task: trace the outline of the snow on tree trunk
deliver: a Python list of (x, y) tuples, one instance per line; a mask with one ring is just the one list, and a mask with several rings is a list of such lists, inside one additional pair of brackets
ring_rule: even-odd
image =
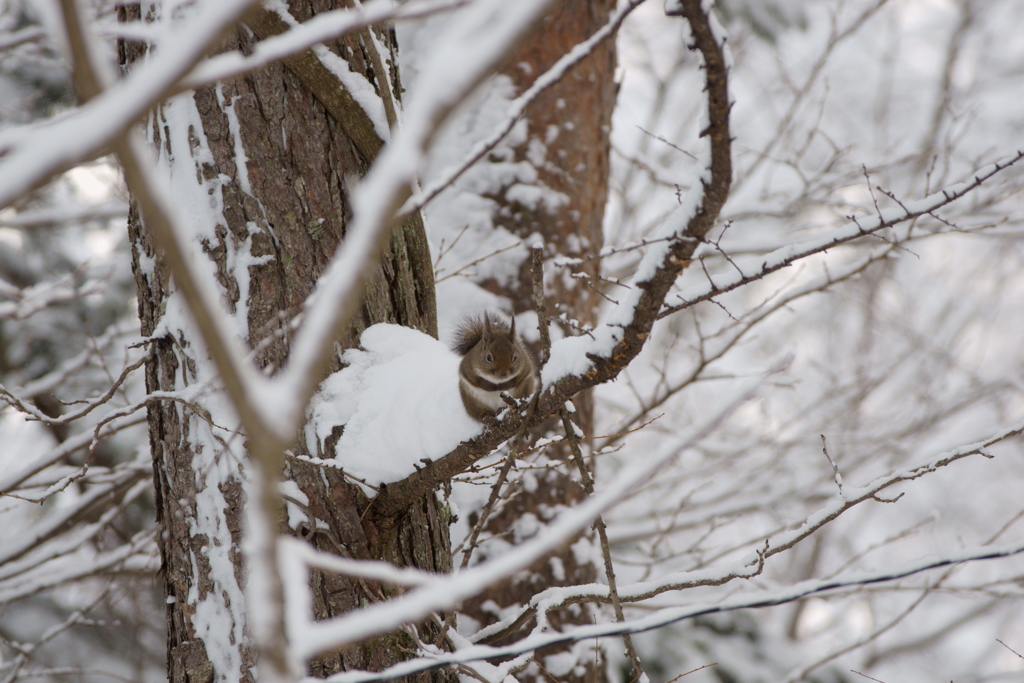
[[(150, 116), (146, 131), (193, 224), (192, 257), (215, 272), (223, 303), (229, 308), (237, 334), (256, 350), (259, 365), (272, 373), (288, 360), (291, 323), (345, 235), (350, 215), (348, 181), (363, 176), (384, 142), (372, 116), (352, 99), (311, 51), (239, 78), (174, 97)], [(210, 393), (193, 403), (151, 402), (149, 418), (167, 609), (169, 679), (174, 682), (255, 681), (256, 660), (245, 617), (245, 549), (241, 544), (247, 482), (244, 436), (230, 431), (236, 420), (222, 398)], [(293, 502), (281, 530), (309, 539), (317, 548), (349, 557), (378, 559), (437, 572), (451, 571), (448, 509), (430, 494), (396, 516), (372, 521), (363, 513), (369, 501), (338, 472), (291, 458), (282, 490), (288, 500), (303, 499), (301, 511)], [(133, 210), (129, 223), (142, 333), (159, 338), (146, 373), (147, 391), (174, 391), (215, 379), (201, 344), (137, 210)], [(399, 323), (437, 336), (433, 275), (422, 220), (417, 213), (395, 232), (363, 299), (361, 311), (340, 346), (353, 346), (364, 328), (379, 322)], [(402, 92), (397, 71), (397, 47), (391, 34), (362, 32), (333, 42), (328, 48), (347, 62), (352, 78), (361, 79), (385, 100)], [(310, 673), (321, 677), (348, 668), (381, 669), (400, 661), (414, 648), (411, 636), (401, 631), (310, 662)], [(330, 617), (393, 595), (388, 586), (315, 572), (312, 579), (315, 618)], [(250, 51), (256, 40), (281, 31), (285, 25), (278, 15), (260, 11), (225, 39), (220, 49)], [(294, 0), (288, 9), (295, 20), (304, 21), (325, 8), (322, 3)], [(145, 46), (122, 41), (118, 55), (124, 69), (141, 57)], [(418, 680), (451, 680), (444, 670), (412, 677)], [(140, 17), (137, 5), (121, 8), (121, 21)], [(423, 627), (420, 637), (433, 642), (437, 628)], [(393, 107), (382, 107), (393, 121)]]

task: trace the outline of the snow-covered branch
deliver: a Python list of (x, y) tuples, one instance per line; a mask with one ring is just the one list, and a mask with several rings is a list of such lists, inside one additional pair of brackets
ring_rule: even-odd
[[(457, 105), (487, 76), (547, 7), (549, 0), (532, 0), (513, 4), (481, 4), (468, 9), (449, 30), (428, 62), (424, 70), (439, 77), (430, 87), (421, 87), (406, 108), (403, 126), (376, 162), (355, 197), (354, 221), (339, 252), (319, 281), (317, 289), (307, 307), (306, 321), (296, 338), (288, 366), (278, 380), (290, 403), (282, 408), (279, 394), (274, 394), (274, 406), (266, 409), (267, 414), (286, 414), (295, 427), (301, 421), (306, 403), (313, 394), (334, 342), (359, 305), (358, 293), (364, 280), (376, 263), (376, 256), (389, 238), (400, 207), (412, 191), (420, 162), (441, 124)], [(466, 59), (466, 51), (474, 55), (474, 59)]]
[(148, 529), (137, 534), (128, 542), (108, 551), (97, 552), (86, 559), (76, 555), (58, 559), (53, 565), (43, 565), (31, 573), (0, 585), (0, 604), (7, 604), (59, 586), (71, 584), (82, 579), (120, 571), (129, 571), (135, 573), (151, 573), (159, 568), (159, 559), (154, 542), (156, 535), (156, 529)]
[[(12, 578), (36, 570), (41, 565), (78, 549), (91, 540), (119, 514), (124, 506), (131, 503), (148, 490), (149, 486), (145, 471), (139, 468), (123, 470), (121, 479), (108, 484), (95, 486), (79, 499), (74, 506), (50, 517), (32, 529), (31, 533), (0, 555), (0, 581), (8, 581)], [(84, 524), (74, 534), (63, 536), (64, 532), (96, 514), (98, 510), (103, 510), (96, 521)], [(57, 539), (55, 543), (47, 545), (49, 541)], [(16, 562), (24, 557), (24, 562)]]
[[(415, 622), (437, 611), (451, 608), (499, 581), (527, 567), (579, 534), (591, 524), (594, 518), (629, 495), (685, 450), (692, 447), (716, 428), (758, 389), (763, 381), (759, 378), (744, 383), (730, 394), (720, 409), (700, 423), (689, 428), (680, 439), (669, 444), (658, 453), (620, 473), (614, 483), (582, 505), (567, 511), (556, 521), (535, 537), (504, 556), (451, 576), (437, 577), (395, 599), (374, 605), (329, 621), (313, 621), (301, 611), (301, 606), (293, 606), (289, 612), (292, 622), (288, 630), (304, 658)], [(348, 571), (347, 563), (337, 563), (330, 569)], [(302, 577), (293, 577), (292, 584)]]
[[(542, 371), (543, 387), (535, 420), (539, 421), (556, 412), (568, 399), (584, 389), (613, 379), (643, 348), (666, 296), (682, 269), (689, 264), (697, 246), (714, 224), (727, 197), (731, 180), (731, 136), (729, 130), (728, 57), (723, 29), (698, 0), (687, 0), (683, 4), (684, 15), (689, 23), (694, 49), (700, 52), (704, 65), (706, 109), (706, 123), (700, 135), (707, 139), (705, 161), (700, 180), (683, 204), (663, 226), (664, 239), (652, 245), (634, 276), (629, 295), (609, 313), (605, 321), (591, 336), (562, 339), (553, 345), (551, 359)], [(471, 466), (477, 459), (490, 452), (519, 429), (522, 417), (512, 412), (497, 426), (391, 487), (375, 501), (371, 514), (387, 516)]]
[(98, 438), (104, 438), (131, 427), (145, 422), (145, 417), (132, 414), (110, 421), (104, 422), (98, 433), (86, 432), (69, 437), (58, 446), (15, 473), (9, 475), (0, 481), (0, 493), (10, 492), (15, 490), (30, 478), (80, 450), (89, 448)]
[[(893, 485), (932, 473), (963, 458), (984, 453), (986, 448), (1024, 433), (1023, 423), (981, 441), (963, 446), (927, 459), (919, 465), (888, 474), (862, 487), (844, 489), (845, 496), (821, 507), (793, 530), (774, 535), (766, 539), (765, 549), (758, 553), (754, 562), (749, 559), (732, 564), (676, 573), (667, 573), (653, 580), (618, 587), (619, 596), (623, 602), (640, 602), (668, 592), (711, 586), (719, 586), (737, 579), (748, 579), (760, 574), (767, 559), (788, 550), (860, 503), (873, 500), (878, 501), (880, 492)], [(596, 585), (553, 588), (537, 594), (518, 611), (483, 629), (471, 638), (472, 642), (483, 643), (499, 641), (514, 633), (533, 618), (538, 610), (553, 611), (574, 604), (589, 602), (610, 603), (608, 586)]]
[[(439, 653), (406, 661), (383, 672), (354, 671), (337, 674), (326, 679), (331, 683), (363, 683), (367, 681), (390, 680), (417, 672), (457, 663), (514, 656), (558, 643), (579, 641), (611, 636), (640, 633), (681, 621), (707, 615), (787, 604), (808, 597), (847, 588), (894, 581), (928, 571), (957, 564), (1010, 557), (1024, 553), (1024, 542), (998, 547), (985, 546), (952, 553), (944, 557), (916, 561), (891, 570), (872, 572), (853, 572), (833, 579), (805, 581), (780, 589), (741, 594), (718, 603), (662, 609), (646, 616), (622, 622), (612, 622), (574, 628), (562, 633), (537, 633), (510, 645), (500, 646), (475, 645), (449, 653)], [(303, 679), (309, 683), (317, 679)]]
[(99, 397), (85, 401), (85, 406), (76, 411), (70, 412), (56, 418), (48, 416), (22, 398), (0, 385), (0, 399), (4, 400), (21, 411), (42, 422), (53, 425), (62, 425), (71, 423), (89, 414), (98, 407), (107, 403), (125, 382), (130, 374), (144, 365), (147, 358), (143, 357), (124, 368), (122, 372)]
[(99, 154), (127, 130), (154, 105), (171, 93), (180, 79), (200, 61), (214, 42), (241, 17), (253, 0), (226, 0), (203, 3), (181, 25), (168, 30), (159, 55), (141, 65), (130, 76), (87, 104), (62, 117), (37, 124), (10, 127), (0, 133), (0, 207), (4, 207), (40, 185), (55, 174)]
[(58, 225), (79, 223), (85, 221), (125, 218), (128, 213), (128, 205), (122, 202), (109, 202), (102, 205), (93, 207), (77, 207), (73, 210), (67, 209), (43, 209), (21, 212), (10, 218), (0, 219), (0, 227), (6, 227), (28, 229)]
[(319, 43), (384, 22), (396, 22), (404, 20), (420, 19), (464, 6), (470, 0), (415, 0), (397, 5), (380, 0), (351, 8), (340, 9), (322, 13), (307, 22), (292, 28), (285, 34), (268, 38), (259, 42), (250, 54), (244, 55), (238, 52), (224, 53), (205, 60), (183, 79), (181, 85), (182, 89), (196, 89), (248, 73), (308, 49)]
[(72, 302), (99, 291), (104, 287), (102, 282), (89, 282), (82, 286), (75, 285), (75, 276), (68, 276), (57, 282), (48, 282), (23, 290), (5, 287), (4, 294), (17, 300), (0, 304), (0, 320), (11, 319), (15, 320), (26, 319), (47, 308)]

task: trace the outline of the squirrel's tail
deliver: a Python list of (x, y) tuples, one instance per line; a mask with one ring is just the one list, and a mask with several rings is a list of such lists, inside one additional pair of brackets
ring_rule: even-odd
[(491, 331), (503, 334), (509, 334), (512, 328), (504, 318), (493, 312), (487, 311), (482, 314), (464, 317), (460, 322), (456, 330), (452, 346), (452, 350), (460, 356), (466, 356), (472, 348), (478, 344), (484, 335), (485, 330), (488, 326)]

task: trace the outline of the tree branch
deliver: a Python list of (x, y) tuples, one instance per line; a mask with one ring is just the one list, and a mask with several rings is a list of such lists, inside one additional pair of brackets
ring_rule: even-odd
[(1024, 543), (998, 548), (975, 548), (943, 558), (914, 562), (892, 571), (869, 573), (855, 573), (832, 580), (817, 581), (811, 580), (758, 595), (743, 595), (715, 604), (668, 608), (651, 615), (622, 622), (613, 622), (580, 627), (563, 632), (544, 632), (506, 646), (494, 647), (479, 645), (459, 650), (406, 661), (382, 672), (356, 671), (339, 673), (324, 679), (303, 678), (303, 683), (322, 681), (326, 683), (363, 683), (380, 680), (390, 680), (416, 672), (458, 663), (511, 656), (564, 642), (575, 642), (602, 637), (645, 632), (674, 623), (706, 615), (787, 604), (797, 600), (843, 588), (893, 581), (934, 569), (967, 562), (1010, 557), (1024, 553)]
[[(709, 125), (700, 135), (708, 140), (710, 160), (694, 203), (681, 207), (683, 224), (672, 232), (669, 239), (648, 254), (653, 273), (642, 273), (634, 285), (636, 295), (619, 305), (605, 325), (606, 338), (613, 340), (612, 349), (587, 353), (591, 363), (588, 372), (560, 377), (542, 392), (536, 413), (530, 421), (530, 427), (556, 413), (565, 401), (585, 389), (613, 379), (638, 355), (649, 335), (667, 294), (681, 271), (690, 261), (697, 246), (715, 223), (729, 192), (732, 171), (729, 120), (728, 74), (724, 44), (714, 34), (709, 17), (700, 7), (700, 0), (683, 0), (682, 11), (690, 24), (693, 41), (691, 48), (699, 51), (704, 61)], [(375, 500), (368, 512), (377, 518), (392, 516), (435, 487), (465, 470), (517, 432), (523, 419), (516, 411), (473, 441), (461, 443), (455, 450), (401, 481), (388, 486)], [(629, 320), (625, 325), (614, 321)]]

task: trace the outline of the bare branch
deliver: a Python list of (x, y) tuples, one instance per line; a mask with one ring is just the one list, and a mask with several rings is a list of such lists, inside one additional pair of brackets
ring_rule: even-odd
[[(729, 104), (726, 61), (723, 45), (714, 34), (708, 17), (701, 8), (699, 0), (685, 0), (682, 8), (690, 24), (695, 43), (704, 60), (710, 125), (701, 135), (707, 138), (710, 149), (709, 178), (701, 183), (702, 192), (666, 224), (666, 232), (671, 237), (645, 259), (646, 271), (640, 273), (629, 298), (620, 305), (601, 329), (601, 338), (594, 341), (586, 355), (590, 368), (561, 378), (544, 378), (544, 388), (535, 420), (539, 421), (556, 412), (564, 402), (584, 389), (614, 379), (642, 349), (667, 294), (681, 270), (689, 263), (697, 246), (714, 224), (727, 197), (731, 180), (731, 139), (729, 131)], [(391, 485), (375, 501), (371, 514), (386, 516), (404, 508), (414, 500), (469, 467), (520, 428), (522, 418), (514, 413), (473, 441), (461, 444), (455, 451), (433, 462), (404, 480)], [(577, 345), (569, 352), (578, 355), (584, 351)]]
[[(616, 622), (577, 627), (565, 632), (536, 634), (513, 644), (504, 646), (491, 646), (479, 645), (427, 658), (409, 660), (382, 672), (353, 671), (336, 674), (325, 679), (330, 683), (361, 683), (379, 680), (389, 680), (413, 673), (457, 663), (511, 656), (559, 643), (579, 641), (602, 637), (644, 632), (696, 617), (747, 609), (777, 606), (815, 595), (853, 586), (860, 586), (896, 580), (938, 568), (969, 562), (1010, 557), (1024, 553), (1024, 543), (999, 548), (984, 548), (967, 550), (941, 559), (911, 563), (892, 571), (872, 573), (857, 573), (829, 581), (806, 581), (774, 591), (764, 591), (759, 594), (747, 593), (715, 604), (663, 609), (654, 614), (620, 623)], [(315, 679), (304, 679), (304, 683), (312, 683)]]
[(762, 258), (762, 267), (754, 273), (746, 275), (732, 274), (720, 277), (719, 282), (703, 293), (663, 309), (658, 315), (659, 319), (703, 301), (707, 301), (718, 295), (731, 291), (785, 268), (802, 259), (877, 233), (893, 226), (927, 215), (966, 196), (1000, 173), (1020, 162), (1024, 155), (1024, 151), (1020, 151), (1008, 159), (991, 165), (974, 173), (971, 180), (944, 189), (897, 211), (883, 211), (881, 216), (865, 226), (853, 219), (854, 225), (833, 231), (820, 238), (785, 247)]
[[(605, 573), (608, 583), (608, 590), (617, 621), (624, 622), (625, 618), (617, 588), (615, 572), (603, 516), (599, 514), (595, 517), (593, 525), (598, 534), (604, 562)], [(572, 421), (568, 411), (563, 407), (560, 414), (565, 433), (570, 445), (570, 449), (586, 493), (590, 496), (595, 495), (594, 483), (581, 452), (579, 444), (579, 436), (576, 432), (577, 427)], [(629, 634), (623, 634), (623, 640), (627, 655), (631, 661), (634, 680), (641, 681), (645, 676), (641, 662)]]

